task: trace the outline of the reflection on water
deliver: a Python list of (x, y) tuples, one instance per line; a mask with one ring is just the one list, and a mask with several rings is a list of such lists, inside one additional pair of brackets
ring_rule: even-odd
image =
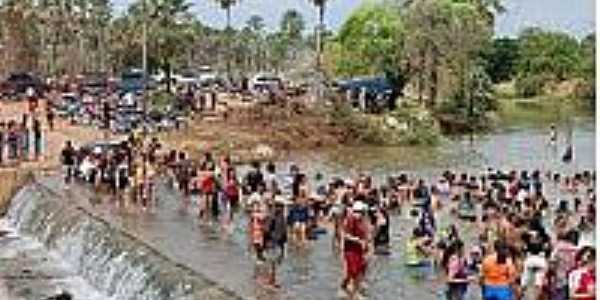
[(291, 155), (288, 160), (306, 168), (310, 172), (319, 172), (343, 175), (364, 172), (374, 175), (379, 178), (402, 171), (419, 174), (426, 177), (440, 174), (443, 169), (455, 169), (481, 171), (488, 167), (504, 169), (522, 168), (556, 172), (575, 170), (584, 168), (591, 169), (595, 168), (595, 130), (594, 123), (588, 120), (577, 124), (573, 131), (574, 161), (569, 164), (562, 163), (561, 158), (566, 148), (566, 135), (559, 133), (559, 142), (555, 147), (548, 144), (548, 129), (539, 127), (509, 128), (493, 133), (474, 137), (461, 137), (446, 141), (437, 147), (343, 147), (324, 151)]

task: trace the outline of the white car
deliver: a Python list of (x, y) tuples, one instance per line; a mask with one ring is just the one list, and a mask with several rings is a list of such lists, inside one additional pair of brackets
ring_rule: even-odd
[(270, 74), (265, 73), (259, 74), (253, 77), (250, 82), (250, 87), (249, 87), (251, 91), (257, 93), (261, 93), (267, 91), (271, 91), (278, 90), (283, 88), (283, 79), (278, 76)]
[(199, 77), (196, 72), (189, 70), (187, 70), (182, 72), (176, 80), (177, 84), (191, 85), (195, 85), (199, 83)]

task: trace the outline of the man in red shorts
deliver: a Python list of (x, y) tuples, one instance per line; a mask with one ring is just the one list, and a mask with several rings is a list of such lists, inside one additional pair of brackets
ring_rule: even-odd
[(345, 266), (345, 276), (342, 285), (342, 289), (348, 293), (351, 299), (356, 299), (357, 293), (366, 270), (367, 264), (365, 257), (368, 243), (367, 238), (367, 229), (363, 217), (367, 207), (364, 203), (358, 201), (353, 204), (351, 213), (346, 218), (344, 222), (343, 237), (343, 254)]

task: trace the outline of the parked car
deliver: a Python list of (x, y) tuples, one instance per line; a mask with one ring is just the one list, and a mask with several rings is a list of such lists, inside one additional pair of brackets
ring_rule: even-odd
[(82, 82), (81, 81), (82, 92), (94, 95), (99, 95), (107, 91), (109, 85), (108, 78), (106, 74), (100, 73), (88, 73), (83, 75)]
[(39, 95), (43, 95), (46, 90), (46, 86), (41, 79), (29, 73), (21, 72), (23, 73), (13, 73), (8, 76), (6, 80), (0, 83), (0, 95), (10, 97), (14, 97), (25, 94), (28, 90), (32, 90), (35, 94)]
[(61, 97), (60, 101), (54, 105), (56, 110), (57, 116), (65, 118), (69, 118), (73, 117), (80, 111), (82, 106), (80, 98), (76, 94), (72, 93), (64, 93)]
[(191, 85), (195, 86), (195, 85), (199, 84), (200, 80), (199, 81), (199, 76), (195, 71), (191, 70), (183, 70), (176, 80), (177, 80), (177, 84), (186, 85)]
[(252, 92), (257, 93), (261, 93), (263, 92), (279, 90), (283, 89), (283, 80), (279, 77), (275, 75), (263, 73), (255, 76), (251, 79), (249, 88)]
[(126, 72), (122, 73), (119, 86), (119, 89), (123, 95), (123, 93), (129, 93), (140, 94), (144, 91), (145, 83), (148, 83), (143, 72), (139, 70), (131, 70)]

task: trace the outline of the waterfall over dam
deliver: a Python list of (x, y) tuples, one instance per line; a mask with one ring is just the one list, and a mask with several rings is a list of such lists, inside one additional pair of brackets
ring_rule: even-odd
[(45, 248), (58, 254), (73, 271), (93, 287), (111, 299), (120, 300), (151, 300), (240, 299), (235, 294), (226, 290), (197, 272), (173, 261), (132, 235), (96, 216), (81, 206), (74, 205), (44, 185), (35, 182), (26, 185), (19, 190), (13, 198), (5, 218), (12, 228), (20, 235), (31, 237), (44, 245)]

